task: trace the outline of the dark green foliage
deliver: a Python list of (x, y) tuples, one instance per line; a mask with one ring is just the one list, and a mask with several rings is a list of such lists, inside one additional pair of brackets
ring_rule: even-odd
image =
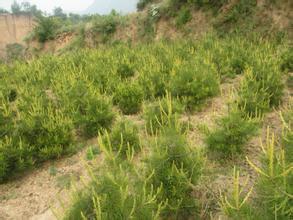
[(239, 1), (233, 5), (233, 6), (226, 15), (223, 21), (223, 23), (235, 23), (239, 20), (249, 16), (253, 13), (253, 11), (257, 4), (257, 1), (255, 0), (241, 0)]
[(1, 183), (9, 178), (13, 177), (17, 172), (20, 172), (30, 167), (34, 164), (34, 159), (32, 155), (32, 151), (29, 147), (19, 140), (17, 142), (17, 139), (13, 140), (10, 138), (6, 136), (6, 137), (0, 139), (0, 183)]
[(252, 136), (256, 134), (258, 127), (256, 122), (249, 119), (245, 118), (243, 113), (233, 110), (235, 111), (230, 112), (229, 115), (222, 118), (217, 122), (218, 128), (213, 131), (209, 133), (206, 139), (206, 142), (210, 150), (217, 153), (224, 158), (230, 158), (238, 155), (244, 152), (243, 148), (245, 144)]
[(177, 97), (181, 98), (188, 108), (192, 110), (197, 107), (201, 104), (208, 98), (213, 96), (217, 94), (219, 90), (219, 81), (214, 66), (211, 64), (198, 61), (193, 63), (188, 63), (181, 65), (176, 74), (172, 79), (170, 87), (173, 97)]
[(190, 9), (187, 7), (182, 7), (178, 13), (177, 17), (176, 18), (176, 26), (179, 27), (183, 26), (184, 25), (192, 19), (192, 15)]
[(117, 73), (122, 79), (123, 79), (127, 78), (132, 77), (134, 76), (135, 72), (132, 67), (131, 67), (127, 64), (121, 64), (118, 66)]
[(140, 144), (138, 132), (138, 127), (131, 122), (131, 121), (123, 119), (116, 124), (109, 135), (105, 135), (104, 139), (105, 146), (110, 150), (112, 150), (117, 153), (117, 155), (124, 157), (133, 153), (135, 153), (140, 150)]
[(134, 83), (127, 83), (119, 85), (115, 93), (113, 99), (114, 104), (115, 104), (119, 107), (123, 114), (134, 114), (140, 111), (143, 99), (143, 94), (142, 90), (140, 86)]
[(282, 56), (281, 70), (287, 72), (293, 72), (293, 51), (292, 47), (287, 50), (286, 51)]
[(162, 212), (164, 217), (170, 216), (176, 218), (189, 218), (187, 217), (197, 212), (196, 201), (192, 196), (192, 190), (191, 186), (196, 184), (201, 174), (202, 165), (202, 161), (197, 153), (191, 150), (188, 145), (184, 135), (174, 127), (170, 127), (165, 127), (164, 131), (157, 137), (156, 141), (152, 147), (151, 155), (147, 159), (146, 163), (149, 173), (152, 173), (151, 177), (149, 181), (156, 188), (161, 187), (161, 192), (159, 195), (159, 201), (167, 201), (167, 206)]
[(34, 32), (35, 36), (39, 42), (43, 43), (49, 40), (51, 40), (55, 38), (56, 32), (57, 27), (55, 22), (53, 18), (51, 17), (38, 16), (37, 21), (38, 25), (35, 27)]
[(143, 10), (146, 6), (154, 1), (155, 0), (139, 0), (137, 4), (137, 9), (139, 10)]
[(97, 136), (99, 132), (103, 129), (109, 129), (111, 126), (115, 117), (114, 113), (112, 110), (112, 106), (108, 100), (100, 95), (96, 94), (96, 95), (85, 96), (82, 105), (79, 110), (76, 121), (78, 127), (81, 128), (82, 132), (85, 137), (93, 137)]

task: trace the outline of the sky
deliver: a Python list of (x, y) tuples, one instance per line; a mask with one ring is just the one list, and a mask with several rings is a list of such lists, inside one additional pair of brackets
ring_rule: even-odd
[[(76, 12), (76, 13), (85, 11), (96, 1), (96, 5), (101, 5), (100, 9), (96, 9), (98, 14), (99, 13), (104, 14), (102, 13), (107, 13), (106, 9), (109, 5), (110, 3), (111, 7), (115, 7), (117, 2), (122, 1), (120, 0), (17, 0), (18, 3), (25, 2), (30, 2), (31, 4), (35, 4), (40, 9), (49, 13), (53, 12), (51, 11), (56, 7), (61, 7), (64, 11), (69, 12)], [(132, 4), (125, 8), (125, 3), (122, 9), (121, 7), (120, 9), (121, 5), (117, 4), (117, 8), (114, 8), (118, 11), (123, 10), (121, 11), (128, 12), (124, 10), (133, 11), (135, 7), (134, 2), (137, 2), (134, 0), (124, 0), (124, 3), (128, 1)], [(0, 8), (4, 8), (10, 11), (10, 7), (14, 0), (0, 0)]]

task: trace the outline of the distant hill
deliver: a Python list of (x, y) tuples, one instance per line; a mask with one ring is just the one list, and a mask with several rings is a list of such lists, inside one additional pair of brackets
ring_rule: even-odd
[(112, 9), (115, 9), (117, 11), (126, 14), (124, 13), (135, 12), (136, 10), (136, 5), (138, 1), (138, 0), (95, 0), (93, 4), (86, 9), (86, 10), (81, 13), (86, 14), (96, 14), (94, 13), (102, 14), (106, 14), (110, 13)]

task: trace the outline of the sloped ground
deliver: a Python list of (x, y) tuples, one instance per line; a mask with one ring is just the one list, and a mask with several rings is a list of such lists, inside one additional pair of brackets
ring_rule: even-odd
[[(64, 158), (54, 162), (48, 162), (39, 168), (27, 173), (27, 175), (23, 177), (6, 184), (0, 185), (0, 220), (13, 219), (38, 219), (47, 220), (56, 219), (51, 208), (59, 213), (62, 210), (60, 201), (68, 201), (70, 197), (70, 184), (73, 180), (76, 186), (83, 187), (82, 180), (87, 179), (87, 174), (86, 163), (94, 163), (86, 159), (87, 152), (87, 148), (85, 148), (74, 156)], [(210, 216), (214, 219), (225, 218), (218, 208), (219, 190), (226, 192), (231, 190), (233, 182), (232, 173), (234, 164), (241, 169), (241, 181), (244, 182), (247, 176), (249, 177), (248, 190), (254, 183), (257, 176), (247, 163), (244, 156), (248, 156), (255, 164), (259, 163), (260, 151), (260, 141), (265, 139), (268, 125), (272, 132), (276, 133), (277, 138), (281, 134), (282, 128), (282, 124), (278, 113), (292, 101), (292, 91), (288, 89), (285, 92), (284, 101), (281, 107), (267, 114), (264, 119), (264, 122), (258, 136), (251, 139), (246, 147), (246, 152), (242, 159), (224, 164), (207, 157), (207, 167), (201, 182), (193, 194), (201, 200), (201, 214), (203, 220)], [(197, 147), (204, 147), (204, 136), (200, 130), (201, 125), (206, 125), (211, 129), (215, 124), (215, 120), (228, 113), (228, 105), (234, 98), (234, 90), (238, 87), (241, 76), (221, 84), (221, 92), (218, 97), (212, 98), (204, 108), (200, 112), (184, 116), (183, 119), (189, 121), (192, 127), (188, 135), (188, 139), (192, 146)], [(129, 118), (142, 125), (140, 115)], [(87, 142), (87, 146), (93, 146), (97, 145), (96, 138)], [(98, 165), (102, 158), (102, 154), (95, 159)]]

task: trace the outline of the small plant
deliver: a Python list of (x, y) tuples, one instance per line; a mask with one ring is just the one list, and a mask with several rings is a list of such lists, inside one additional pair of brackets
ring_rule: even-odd
[(166, 125), (171, 123), (175, 123), (178, 114), (182, 113), (184, 109), (184, 107), (176, 100), (172, 100), (171, 96), (167, 93), (166, 97), (162, 99), (150, 104), (145, 106), (144, 109), (144, 118), (146, 122), (146, 127), (147, 131), (149, 134), (153, 134), (157, 133), (160, 129)]
[(252, 186), (250, 189), (246, 194), (247, 195), (243, 195), (243, 188), (247, 186), (248, 178), (245, 183), (243, 187), (240, 186), (239, 172), (234, 166), (233, 186), (233, 190), (232, 195), (228, 197), (223, 195), (221, 191), (220, 194), (220, 206), (222, 210), (223, 210), (225, 214), (234, 219), (245, 219), (248, 215), (252, 216), (252, 211), (248, 204), (247, 200), (248, 200), (252, 192), (253, 188)]
[(137, 126), (132, 123), (131, 121), (125, 120), (120, 120), (112, 130), (110, 134), (106, 134), (104, 138), (104, 144), (108, 151), (112, 151), (116, 152), (118, 156), (126, 157), (127, 155), (131, 155), (140, 150), (140, 142), (138, 134), (138, 130)]
[(93, 146), (89, 147), (86, 153), (86, 159), (89, 160), (93, 160), (96, 156), (100, 154), (100, 149), (97, 147), (91, 147)]
[(195, 199), (191, 196), (192, 188), (197, 182), (201, 174), (202, 164), (202, 159), (199, 153), (191, 150), (186, 141), (185, 136), (181, 134), (180, 129), (172, 126), (167, 126), (161, 134), (157, 137), (151, 150), (151, 154), (146, 161), (147, 169), (150, 174), (149, 183), (152, 186), (156, 188), (162, 188), (158, 198), (162, 202), (167, 201), (167, 206), (162, 212), (163, 217), (187, 218), (196, 211)]
[(130, 83), (132, 84), (120, 84), (115, 92), (113, 99), (114, 104), (118, 105), (123, 114), (135, 114), (139, 112), (140, 111), (143, 100), (143, 94), (142, 90), (140, 86), (134, 83)]
[(259, 175), (259, 179), (257, 185), (259, 206), (262, 210), (263, 216), (265, 218), (272, 219), (270, 218), (279, 219), (289, 219), (293, 216), (292, 203), (293, 194), (292, 182), (293, 168), (292, 163), (286, 164), (286, 162), (284, 150), (277, 151), (274, 135), (273, 133), (270, 137), (270, 132), (268, 128), (267, 133), (266, 147), (262, 143), (261, 146), (263, 153), (263, 158), (261, 166), (257, 166), (247, 158), (247, 160), (250, 165)]
[(211, 151), (219, 153), (220, 156), (224, 158), (230, 158), (238, 155), (243, 152), (243, 148), (244, 144), (248, 141), (251, 136), (255, 135), (258, 128), (257, 125), (257, 121), (249, 118), (245, 118), (244, 114), (239, 111), (235, 110), (230, 112), (228, 116), (221, 118), (217, 123), (219, 127), (215, 130), (208, 134), (207, 139), (206, 137), (206, 142), (208, 146)]
[(159, 219), (160, 213), (165, 204), (158, 202), (158, 195), (161, 190), (154, 190), (148, 191), (146, 183), (143, 179), (142, 181), (134, 172), (130, 171), (134, 169), (133, 163), (127, 166), (131, 169), (125, 168), (123, 164), (118, 164), (115, 160), (110, 163), (105, 163), (102, 170), (98, 175), (93, 172), (93, 168), (89, 168), (89, 171), (91, 179), (91, 183), (87, 185), (83, 191), (74, 191), (72, 198), (72, 205), (71, 207), (62, 218), (71, 220), (86, 219), (108, 220), (117, 219)]

